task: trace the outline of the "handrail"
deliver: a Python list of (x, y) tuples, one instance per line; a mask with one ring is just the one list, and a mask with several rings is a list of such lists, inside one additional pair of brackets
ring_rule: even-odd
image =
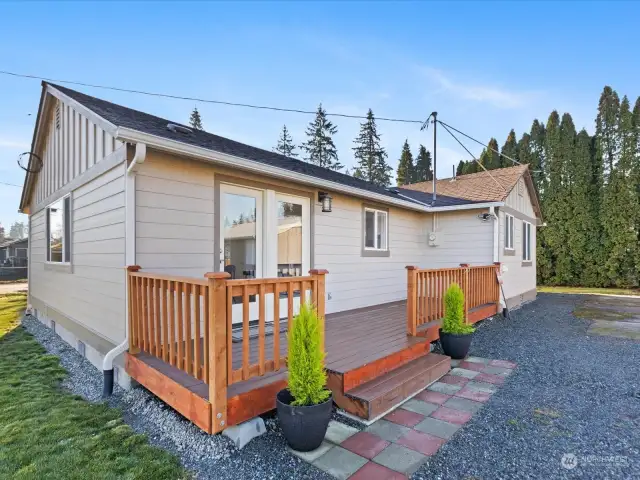
[(500, 292), (496, 274), (496, 265), (471, 266), (462, 263), (460, 267), (437, 269), (422, 269), (412, 266), (407, 266), (407, 330), (409, 334), (415, 336), (419, 327), (427, 323), (440, 320), (444, 315), (444, 295), (448, 287), (453, 283), (458, 283), (465, 294), (465, 316), (468, 320), (469, 310), (485, 304), (500, 303)]

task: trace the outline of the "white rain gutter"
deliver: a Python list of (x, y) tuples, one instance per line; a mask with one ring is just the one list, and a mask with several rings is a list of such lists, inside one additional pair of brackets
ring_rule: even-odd
[[(146, 144), (142, 143), (136, 143), (135, 152), (134, 156), (127, 170), (127, 174), (125, 177), (125, 229), (126, 233), (125, 237), (125, 263), (128, 265), (134, 265), (136, 261), (135, 254), (135, 175), (140, 165), (145, 162), (147, 151)], [(103, 360), (103, 373), (104, 377), (103, 388), (103, 397), (109, 396), (113, 393), (114, 375), (113, 362), (115, 358), (123, 353), (128, 349), (129, 343), (129, 312), (127, 307), (125, 317), (125, 338), (121, 343), (107, 353)], [(128, 289), (125, 284), (125, 305), (128, 305)]]
[(286, 180), (326, 189), (354, 196), (362, 197), (384, 203), (394, 205), (408, 209), (426, 212), (462, 210), (485, 208), (492, 206), (504, 206), (503, 202), (493, 202), (443, 207), (431, 207), (426, 204), (412, 200), (404, 200), (327, 180), (297, 172), (250, 160), (182, 142), (142, 132), (124, 127), (118, 127), (115, 138), (122, 141), (136, 144), (143, 143), (148, 146), (180, 155), (184, 155), (234, 168), (239, 168), (262, 175), (267, 175)]

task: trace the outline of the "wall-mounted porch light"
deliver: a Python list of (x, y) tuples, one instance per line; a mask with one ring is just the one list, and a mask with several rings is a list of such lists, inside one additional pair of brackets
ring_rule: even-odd
[(322, 212), (328, 213), (332, 211), (332, 198), (328, 193), (324, 192), (319, 192), (318, 195), (318, 199), (322, 206)]

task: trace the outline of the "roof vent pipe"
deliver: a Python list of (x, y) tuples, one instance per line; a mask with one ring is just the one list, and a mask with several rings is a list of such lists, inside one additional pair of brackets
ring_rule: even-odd
[(167, 124), (167, 129), (175, 133), (190, 134), (192, 133), (192, 130), (187, 127), (181, 125), (170, 123)]

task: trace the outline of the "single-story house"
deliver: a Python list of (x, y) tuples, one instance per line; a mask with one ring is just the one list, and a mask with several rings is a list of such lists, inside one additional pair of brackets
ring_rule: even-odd
[[(391, 385), (383, 398), (366, 397), (362, 385), (378, 375), (389, 375), (390, 386), (397, 368), (414, 368), (424, 384), (449, 363), (428, 351), (440, 313), (428, 300), (442, 301), (442, 286), (456, 278), (469, 289), (469, 310), (491, 304), (485, 316), (536, 298), (535, 226), (542, 224), (538, 200), (527, 165), (437, 181), (435, 198), (428, 183), (398, 188), (383, 188), (341, 173), (241, 143), (45, 82), (43, 86), (31, 150), (43, 161), (41, 170), (26, 175), (19, 211), (29, 215), (29, 303), (36, 316), (106, 371), (115, 360), (117, 381), (126, 386), (130, 374), (207, 431), (214, 432), (273, 406), (268, 392), (250, 396), (255, 388), (276, 388), (286, 381), (286, 367), (280, 356), (279, 318), (290, 318), (308, 291), (326, 322), (327, 367), (337, 403), (347, 411), (371, 418), (392, 404)], [(504, 296), (500, 296), (494, 268), (499, 262)], [(369, 335), (382, 335), (361, 348), (355, 345)], [(260, 397), (270, 399), (261, 405), (248, 404)], [(239, 328), (241, 343), (230, 335)], [(372, 345), (382, 352), (371, 357)], [(172, 401), (161, 396), (170, 389)], [(227, 318), (218, 328), (216, 319)]]
[(22, 239), (6, 239), (0, 243), (0, 266), (23, 267), (27, 267), (28, 251), (28, 238)]

